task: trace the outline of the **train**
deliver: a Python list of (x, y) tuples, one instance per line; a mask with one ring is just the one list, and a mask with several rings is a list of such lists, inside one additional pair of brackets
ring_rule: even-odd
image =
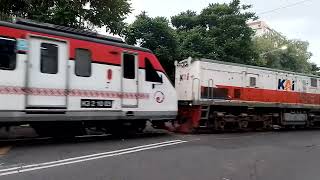
[(305, 74), (267, 68), (199, 58), (190, 58), (179, 62), (175, 62), (176, 70), (175, 87), (177, 91), (179, 108), (179, 112), (175, 122), (178, 131), (185, 132), (192, 132), (198, 129), (209, 129), (217, 131), (262, 129), (267, 130), (283, 128), (302, 128), (319, 127), (320, 123), (320, 91), (319, 76)]
[(0, 22), (0, 127), (6, 127), (23, 124), (30, 124), (40, 136), (71, 136), (84, 134), (86, 127), (92, 127), (112, 133), (132, 131), (142, 131), (145, 127), (147, 121), (152, 122), (155, 127), (175, 118), (177, 113), (177, 95), (175, 89), (155, 55), (148, 49), (127, 45), (122, 39), (102, 35), (92, 32), (22, 19), (17, 19), (16, 22)]
[(176, 132), (190, 133), (203, 128), (216, 131), (224, 131), (228, 129), (240, 129), (257, 128), (270, 129), (275, 126), (284, 127), (312, 127), (320, 125), (320, 90), (319, 83), (320, 77), (311, 75), (199, 58), (189, 58), (175, 63), (175, 85), (171, 82), (157, 57), (149, 49), (128, 45), (122, 39), (106, 36), (93, 32), (22, 19), (18, 19), (14, 22), (6, 22), (0, 21), (0, 128), (28, 124), (41, 136), (73, 136), (85, 134), (85, 128), (95, 128), (112, 134), (132, 132), (143, 132), (147, 122), (151, 123), (154, 128), (172, 130)]

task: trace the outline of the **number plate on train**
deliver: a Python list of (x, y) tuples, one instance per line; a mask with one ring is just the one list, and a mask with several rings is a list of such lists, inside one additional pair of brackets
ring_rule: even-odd
[(81, 108), (112, 108), (112, 100), (106, 100), (90, 99), (81, 99)]

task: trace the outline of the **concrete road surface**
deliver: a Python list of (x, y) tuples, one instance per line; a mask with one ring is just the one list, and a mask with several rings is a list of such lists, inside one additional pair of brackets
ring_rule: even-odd
[(311, 131), (279, 132), (216, 134), (194, 135), (179, 135), (168, 133), (150, 133), (133, 137), (128, 137), (124, 139), (112, 137), (87, 138), (62, 142), (44, 140), (13, 145), (5, 155), (0, 156), (0, 180), (7, 180), (134, 180), (252, 180), (320, 180), (320, 131)]

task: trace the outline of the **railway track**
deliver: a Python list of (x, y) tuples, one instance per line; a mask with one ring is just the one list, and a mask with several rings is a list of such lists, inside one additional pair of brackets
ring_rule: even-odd
[(0, 140), (0, 147), (3, 146), (13, 145), (18, 146), (23, 145), (44, 144), (58, 143), (71, 142), (91, 141), (105, 140), (111, 138), (111, 135), (88, 135), (84, 136), (80, 136), (64, 138), (44, 137), (31, 137), (33, 138), (28, 137), (22, 138), (24, 137), (19, 138), (1, 139)]
[[(0, 147), (13, 146), (23, 146), (30, 145), (64, 143), (74, 143), (95, 141), (114, 140), (120, 140), (140, 138), (150, 138), (160, 136), (169, 136), (173, 134), (168, 131), (147, 131), (142, 133), (122, 135), (122, 136), (118, 135), (104, 134), (103, 133), (99, 134), (96, 131), (95, 134), (84, 135), (72, 137), (61, 137), (57, 138), (53, 137), (43, 137), (39, 136), (27, 137), (9, 138), (5, 138), (0, 136)], [(261, 132), (272, 132), (272, 131), (276, 132), (299, 131), (316, 131), (320, 130), (320, 127), (306, 128), (283, 128), (277, 127), (270, 130), (260, 129), (235, 130), (215, 131), (204, 129), (199, 128), (192, 133), (195, 134), (227, 134), (238, 133)]]
[(41, 136), (33, 137), (27, 137), (11, 138), (7, 139), (3, 138), (1, 139), (0, 137), (0, 147), (11, 146), (24, 146), (31, 145), (52, 144), (71, 143), (92, 142), (96, 141), (117, 140), (135, 139), (142, 138), (151, 138), (161, 136), (170, 136), (170, 133), (162, 132), (161, 131), (157, 132), (153, 132), (148, 132), (142, 133), (123, 135), (123, 136), (107, 134), (84, 135), (80, 136), (70, 137), (61, 137), (57, 138), (53, 137), (39, 137)]

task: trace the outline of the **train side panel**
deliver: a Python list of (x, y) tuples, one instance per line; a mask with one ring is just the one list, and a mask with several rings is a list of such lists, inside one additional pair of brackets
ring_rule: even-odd
[[(23, 110), (25, 107), (25, 98), (24, 93), (20, 87), (25, 87), (26, 63), (26, 54), (14, 54), (12, 58), (18, 59), (11, 65), (6, 63), (1, 64), (0, 73), (0, 100), (1, 98), (0, 105), (0, 109), (9, 111), (16, 110)], [(1, 38), (0, 36), (0, 43), (1, 49), (5, 49), (6, 44), (9, 42), (14, 43), (13, 47), (6, 48), (10, 51), (15, 51), (15, 47), (16, 41), (15, 39)], [(1, 60), (5, 62), (4, 56), (9, 56), (1, 54)]]
[(199, 69), (200, 69), (200, 63), (198, 62), (194, 62), (192, 66), (188, 65), (191, 63), (191, 59), (188, 59), (181, 62), (174, 62), (176, 63), (175, 76), (175, 86), (179, 100), (187, 101), (191, 101), (200, 98), (199, 91), (201, 80), (200, 76), (201, 76)]

